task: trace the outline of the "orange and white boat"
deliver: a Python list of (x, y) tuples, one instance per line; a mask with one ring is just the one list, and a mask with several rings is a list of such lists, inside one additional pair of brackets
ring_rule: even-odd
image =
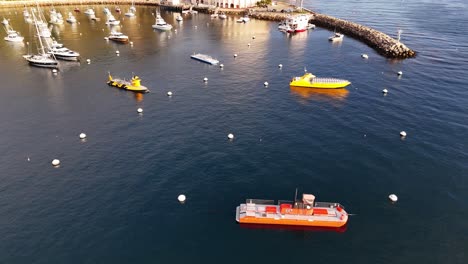
[(315, 196), (311, 194), (303, 194), (302, 200), (288, 201), (279, 200), (277, 204), (272, 200), (247, 199), (245, 203), (239, 205), (236, 209), (236, 221), (243, 224), (287, 225), (294, 226), (321, 227), (328, 227), (335, 228), (345, 226), (349, 216), (342, 205), (338, 203), (322, 202), (315, 202)]

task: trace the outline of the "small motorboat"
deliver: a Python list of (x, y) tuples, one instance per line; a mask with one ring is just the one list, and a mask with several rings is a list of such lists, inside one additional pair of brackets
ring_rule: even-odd
[(210, 17), (213, 18), (218, 18), (219, 16), (216, 12), (215, 14), (211, 14)]
[(344, 36), (344, 35), (340, 33), (336, 33), (335, 31), (334, 36), (333, 34), (330, 38), (329, 36), (329, 41), (335, 42), (342, 41)]
[(182, 22), (183, 21), (183, 17), (179, 14), (176, 18), (176, 19), (178, 22)]
[(158, 12), (156, 16), (156, 20), (154, 25), (152, 25), (152, 28), (161, 30), (165, 31), (167, 30), (171, 30), (173, 26), (165, 22), (163, 18), (161, 16), (159, 12)]
[(245, 203), (240, 204), (236, 209), (236, 221), (241, 224), (277, 225), (312, 227), (317, 227), (336, 228), (346, 226), (349, 216), (342, 205), (338, 203), (322, 202), (315, 202), (315, 196), (311, 194), (303, 194), (302, 200), (289, 201), (281, 200), (277, 203), (273, 200), (247, 199)]
[(108, 39), (116, 42), (123, 43), (127, 43), (129, 40), (128, 36), (127, 36), (120, 32), (112, 31), (110, 35), (109, 34)]
[(106, 15), (111, 13), (109, 9), (106, 7), (104, 7), (103, 11), (104, 15), (105, 13)]
[(246, 23), (251, 20), (250, 19), (248, 16), (245, 16), (235, 21), (238, 23)]
[(314, 75), (311, 73), (305, 73), (303, 76), (299, 77), (295, 77), (291, 80), (290, 85), (292, 87), (304, 87), (313, 88), (332, 89), (343, 88), (352, 83), (347, 80), (332, 78), (319, 78)]
[(80, 11), (80, 10), (77, 6), (74, 10), (74, 12), (75, 12), (79, 13)]
[(134, 75), (130, 81), (127, 81), (124, 79), (113, 78), (109, 72), (108, 77), (108, 79), (107, 84), (110, 86), (130, 91), (138, 93), (148, 93), (149, 89), (141, 84), (141, 80), (138, 76)]
[(226, 19), (227, 17), (228, 16), (224, 13), (220, 13), (218, 16), (219, 19)]
[(27, 9), (25, 8), (23, 11), (23, 16), (26, 18), (28, 18), (30, 15)]
[(117, 6), (116, 5), (115, 10), (118, 14), (119, 13), (121, 12), (121, 9)]
[(5, 18), (4, 17), (1, 23), (4, 25), (8, 25), (9, 23), (9, 21)]

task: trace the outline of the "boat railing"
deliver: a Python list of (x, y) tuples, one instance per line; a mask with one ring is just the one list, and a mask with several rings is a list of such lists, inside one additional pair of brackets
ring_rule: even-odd
[(278, 200), (278, 205), (285, 204), (289, 204), (293, 205), (294, 203), (294, 201), (288, 200)]
[(344, 208), (341, 204), (337, 203), (327, 202), (315, 202), (314, 207), (322, 207), (335, 208), (339, 206), (340, 207), (344, 209)]
[(265, 204), (272, 205), (274, 204), (274, 200), (257, 199), (246, 199), (246, 204), (253, 204), (251, 203), (256, 204)]

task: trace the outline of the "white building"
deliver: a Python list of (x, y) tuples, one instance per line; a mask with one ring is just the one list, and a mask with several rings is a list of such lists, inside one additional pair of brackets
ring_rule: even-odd
[(256, 6), (256, 2), (261, 1), (259, 0), (191, 0), (191, 3), (195, 5), (199, 4), (206, 5), (210, 5), (215, 7), (226, 8), (245, 8), (252, 7)]

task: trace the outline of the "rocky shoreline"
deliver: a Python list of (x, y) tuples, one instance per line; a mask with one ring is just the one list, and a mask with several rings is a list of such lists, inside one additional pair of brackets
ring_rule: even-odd
[[(387, 58), (397, 58), (401, 59), (408, 58), (412, 58), (416, 56), (416, 52), (397, 40), (384, 33), (363, 25), (326, 15), (317, 13), (310, 10), (305, 9), (305, 11), (311, 14), (311, 22), (318, 26), (339, 32), (359, 40), (363, 42)], [(78, 1), (78, 0), (65, 1), (59, 0), (20, 1), (0, 1), (0, 7), (17, 7), (34, 6), (38, 3), (40, 6), (79, 5), (93, 5), (110, 4), (114, 5), (125, 4), (131, 4), (133, 0), (119, 0), (115, 1), (93, 0)], [(273, 21), (282, 21), (289, 15), (285, 13), (273, 12), (260, 12), (253, 9), (240, 10), (222, 9), (227, 13), (232, 14), (249, 13), (252, 18)], [(178, 11), (182, 10), (184, 6), (175, 6), (161, 5), (160, 0), (134, 0), (135, 5), (146, 5), (161, 6), (167, 9)], [(205, 13), (211, 13), (215, 10), (210, 8), (193, 8)]]

